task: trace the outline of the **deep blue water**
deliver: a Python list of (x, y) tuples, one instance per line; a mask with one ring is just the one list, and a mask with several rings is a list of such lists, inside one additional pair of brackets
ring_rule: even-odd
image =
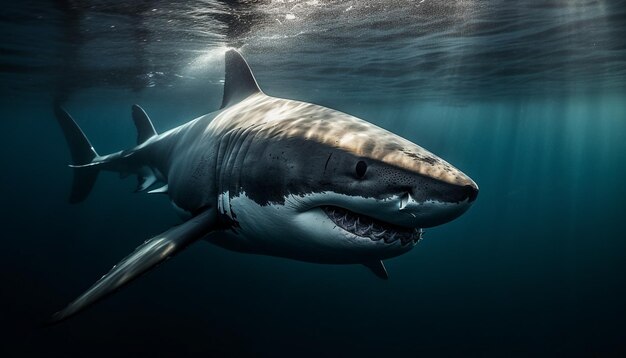
[[(24, 2), (4, 10), (0, 18), (0, 49), (2, 161), (2, 296), (2, 356), (344, 356), (379, 357), (626, 356), (626, 242), (622, 233), (626, 216), (626, 5), (623, 1), (479, 2), (424, 1), (192, 2), (187, 3), (79, 1)], [(60, 325), (45, 327), (41, 324), (147, 238), (180, 222), (165, 197), (132, 193), (137, 182), (105, 172), (87, 201), (78, 205), (67, 204), (71, 178), (69, 151), (52, 115), (52, 103), (60, 102), (72, 113), (101, 154), (133, 146), (136, 132), (130, 119), (130, 105), (138, 102), (148, 111), (160, 132), (218, 108), (221, 101), (224, 49), (240, 48), (267, 94), (319, 103), (357, 116), (400, 134), (434, 152), (470, 175), (482, 188), (477, 201), (467, 213), (455, 221), (426, 231), (425, 238), (412, 252), (386, 262), (391, 280), (382, 282), (362, 267), (312, 264), (268, 257), (238, 254), (200, 242), (101, 303)]]

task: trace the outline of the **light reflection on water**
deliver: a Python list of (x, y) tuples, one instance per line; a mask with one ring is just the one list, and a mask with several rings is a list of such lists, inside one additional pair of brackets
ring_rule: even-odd
[(220, 64), (214, 55), (229, 47), (240, 48), (255, 63), (268, 85), (291, 85), (290, 92), (312, 84), (331, 98), (342, 92), (343, 96), (415, 99), (419, 98), (516, 96), (539, 92), (551, 95), (596, 91), (600, 89), (623, 90), (626, 71), (624, 39), (626, 35), (625, 8), (618, 3), (601, 1), (556, 1), (545, 5), (534, 2), (416, 1), (319, 1), (193, 1), (174, 3), (164, 1), (120, 3), (59, 1), (51, 4), (26, 3), (8, 10), (0, 24), (12, 30), (3, 34), (2, 74), (4, 90), (37, 89), (45, 82), (55, 86), (61, 101), (78, 88), (108, 86), (129, 88), (135, 91), (154, 86), (197, 87), (218, 81)]

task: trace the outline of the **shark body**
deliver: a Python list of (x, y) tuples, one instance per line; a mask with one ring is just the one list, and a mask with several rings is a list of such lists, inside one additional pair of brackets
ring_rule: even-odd
[(98, 155), (74, 120), (61, 108), (56, 108), (56, 116), (67, 139), (74, 164), (74, 179), (70, 202), (78, 203), (87, 197), (100, 171), (111, 171), (137, 175), (139, 179), (138, 191), (166, 194), (185, 222), (147, 241), (119, 263), (83, 294), (54, 316), (55, 322), (67, 318), (114, 291), (196, 241), (203, 239), (230, 250), (283, 257), (316, 263), (363, 264), (381, 278), (388, 278), (382, 260), (410, 251), (421, 237), (422, 229), (442, 224), (456, 218), (468, 209), (477, 196), (478, 187), (470, 178), (437, 156), (403, 138), (356, 117), (314, 104), (268, 96), (261, 91), (247, 63), (236, 50), (226, 52), (226, 74), (222, 108), (159, 135), (148, 117), (140, 106), (133, 106), (132, 113), (138, 132), (137, 147), (107, 155)]

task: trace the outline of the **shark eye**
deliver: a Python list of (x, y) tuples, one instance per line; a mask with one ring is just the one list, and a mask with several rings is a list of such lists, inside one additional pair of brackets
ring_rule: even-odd
[(358, 161), (356, 165), (356, 176), (359, 178), (363, 178), (367, 170), (367, 164), (363, 161)]

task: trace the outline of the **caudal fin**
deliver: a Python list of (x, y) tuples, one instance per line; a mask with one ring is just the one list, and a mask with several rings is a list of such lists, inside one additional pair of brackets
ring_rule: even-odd
[(69, 200), (70, 203), (77, 203), (83, 201), (87, 197), (96, 181), (99, 170), (96, 166), (88, 166), (98, 155), (85, 135), (80, 128), (72, 118), (69, 113), (59, 106), (56, 106), (54, 111), (57, 120), (62, 130), (68, 144), (73, 162), (71, 166), (74, 170), (72, 188)]

